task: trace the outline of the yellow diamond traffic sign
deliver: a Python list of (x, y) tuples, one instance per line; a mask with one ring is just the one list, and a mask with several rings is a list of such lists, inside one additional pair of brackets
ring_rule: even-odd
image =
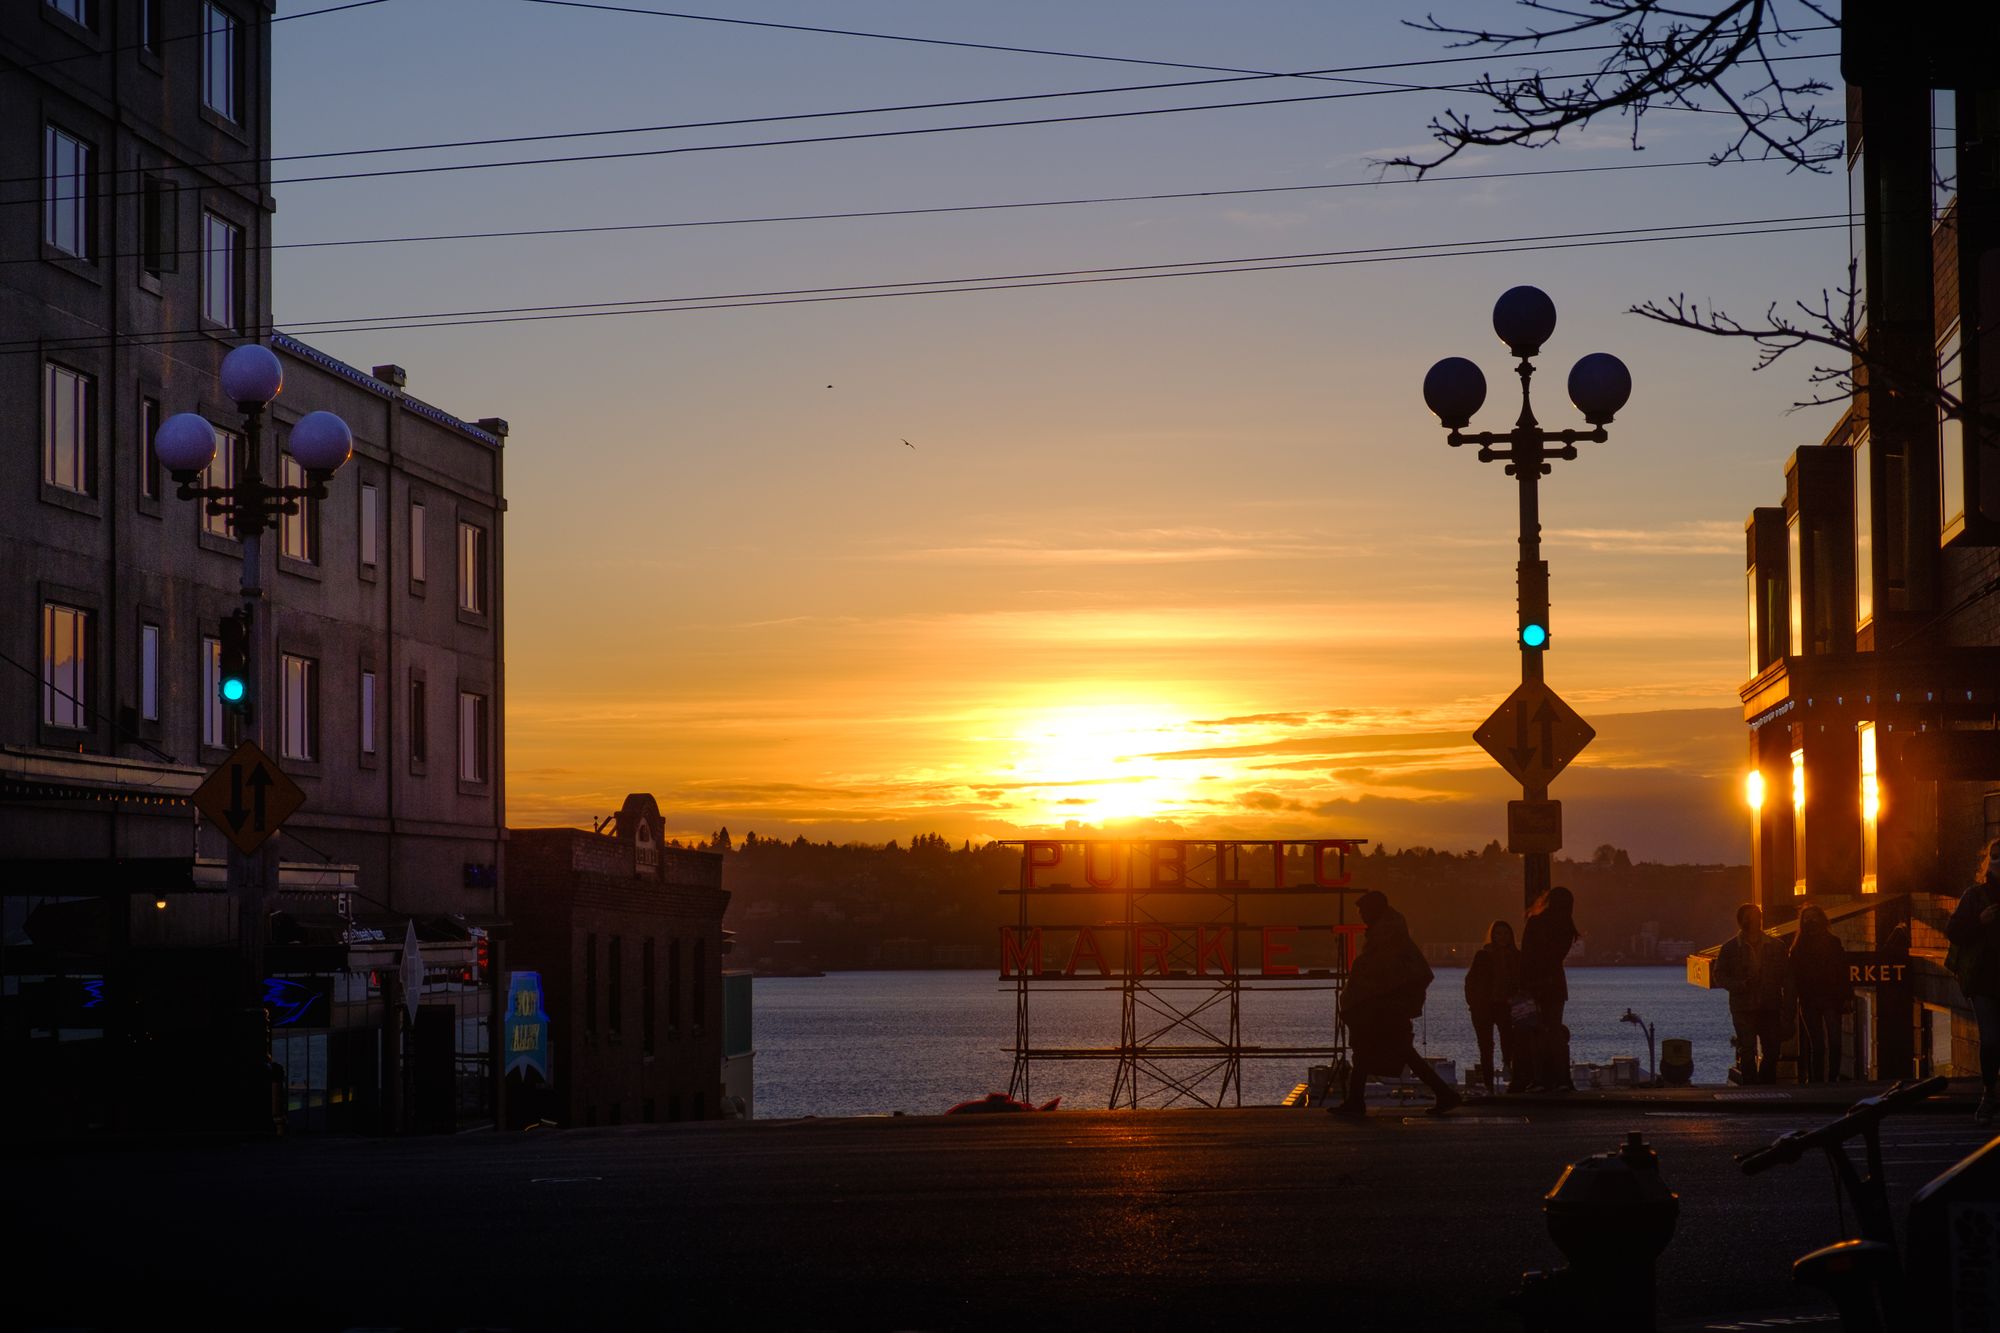
[(245, 741), (197, 788), (190, 798), (198, 810), (219, 828), (245, 855), (255, 852), (305, 801), (304, 793), (254, 742)]
[(1519, 782), (1530, 788), (1544, 787), (1594, 738), (1595, 730), (1546, 685), (1522, 683), (1474, 734), (1474, 739)]

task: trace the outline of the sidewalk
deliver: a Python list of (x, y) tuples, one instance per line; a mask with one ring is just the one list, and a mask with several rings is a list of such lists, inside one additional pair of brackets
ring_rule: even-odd
[[(1662, 1109), (1678, 1111), (1810, 1111), (1833, 1119), (1859, 1101), (1889, 1090), (1893, 1082), (1845, 1082), (1836, 1084), (1792, 1085), (1703, 1085), (1661, 1088), (1587, 1089), (1566, 1093), (1502, 1094), (1493, 1096), (1461, 1090), (1468, 1100), (1459, 1114), (1503, 1111), (1509, 1108), (1557, 1105), (1574, 1109)], [(1976, 1079), (1953, 1079), (1948, 1092), (1910, 1108), (1911, 1112), (1971, 1115), (1977, 1103), (1981, 1086)], [(1408, 1100), (1411, 1106), (1428, 1105), (1429, 1095), (1420, 1091)], [(1395, 1104), (1391, 1099), (1382, 1099), (1385, 1105)]]

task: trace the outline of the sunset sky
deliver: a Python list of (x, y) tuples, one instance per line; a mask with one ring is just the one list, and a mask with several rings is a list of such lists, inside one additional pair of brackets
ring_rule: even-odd
[[(279, 244), (450, 233), (684, 222), (1304, 186), (1343, 188), (1038, 208), (280, 250), (275, 259), (278, 322), (351, 363), (405, 365), (412, 392), (461, 416), (508, 418), (506, 565), (510, 823), (586, 823), (635, 789), (655, 792), (676, 831), (867, 839), (1007, 837), (1072, 821), (1091, 826), (1348, 837), (1471, 848), (1503, 833), (1507, 781), (1469, 734), (1514, 685), (1514, 488), (1498, 467), (1447, 447), (1418, 390), (1426, 368), (1447, 354), (1479, 360), (1494, 391), (1475, 427), (1504, 428), (1518, 405), (1489, 309), (1516, 282), (1543, 286), (1561, 311), (1536, 388), (1544, 422), (1579, 425), (1560, 388), (1572, 360), (1605, 349), (1629, 363), (1637, 386), (1608, 443), (1557, 467), (1542, 489), (1553, 604), (1549, 681), (1601, 734), (1558, 785), (1574, 854), (1608, 840), (1654, 860), (1747, 860), (1740, 806), (1743, 518), (1781, 495), (1783, 457), (1832, 425), (1829, 409), (1789, 414), (1810, 364), (1752, 374), (1746, 349), (1643, 323), (1624, 307), (1681, 291), (1750, 316), (1841, 280), (1846, 180), (1767, 165), (1691, 166), (1728, 141), (1725, 117), (1658, 113), (1633, 153), (1624, 123), (1602, 125), (1553, 150), (1467, 153), (1426, 183), (1380, 180), (1370, 160), (1424, 144), (1428, 117), (1468, 95), (1389, 87), (1465, 79), (1464, 64), (1370, 70), (1367, 84), (1298, 78), (295, 163), (288, 154), (1105, 89), (1223, 77), (1201, 71), (731, 25), (505, 0), (400, 0), (276, 27), (276, 177), (745, 142), (1337, 93), (1368, 96), (953, 133), (279, 185)], [(1425, 7), (1346, 3), (757, 3), (701, 13), (1270, 72), (1347, 67), (1459, 54), (1394, 20)], [(1325, 266), (1033, 288), (449, 327), (315, 331), (318, 321), (1200, 263), (1304, 255)], [(1779, 219), (1789, 232), (1470, 256), (1387, 249), (1715, 226)], [(1832, 32), (1802, 41), (1803, 65), (1837, 81)], [(1586, 69), (1586, 54), (1534, 57), (1550, 73)], [(1497, 25), (1510, 5), (1446, 8)], [(1499, 177), (1608, 165), (1642, 170)]]

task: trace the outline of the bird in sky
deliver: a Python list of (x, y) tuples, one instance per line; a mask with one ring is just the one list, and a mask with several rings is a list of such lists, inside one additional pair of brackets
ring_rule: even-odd
[(914, 450), (917, 447), (905, 438), (901, 441), (908, 447)]

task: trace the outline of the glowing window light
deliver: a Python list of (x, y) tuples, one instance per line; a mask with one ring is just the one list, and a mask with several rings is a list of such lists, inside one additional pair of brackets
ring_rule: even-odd
[(1880, 795), (1876, 732), (1874, 722), (1865, 722), (1857, 725), (1860, 756), (1860, 796), (1862, 820), (1862, 877), (1861, 890), (1865, 895), (1878, 892), (1878, 819), (1880, 811)]
[(1746, 776), (1745, 792), (1747, 802), (1752, 811), (1761, 811), (1765, 796), (1765, 782), (1761, 770), (1751, 770)]
[(1806, 863), (1807, 846), (1805, 832), (1805, 756), (1803, 748), (1791, 752), (1792, 775), (1793, 839), (1794, 896), (1803, 896), (1807, 890)]

